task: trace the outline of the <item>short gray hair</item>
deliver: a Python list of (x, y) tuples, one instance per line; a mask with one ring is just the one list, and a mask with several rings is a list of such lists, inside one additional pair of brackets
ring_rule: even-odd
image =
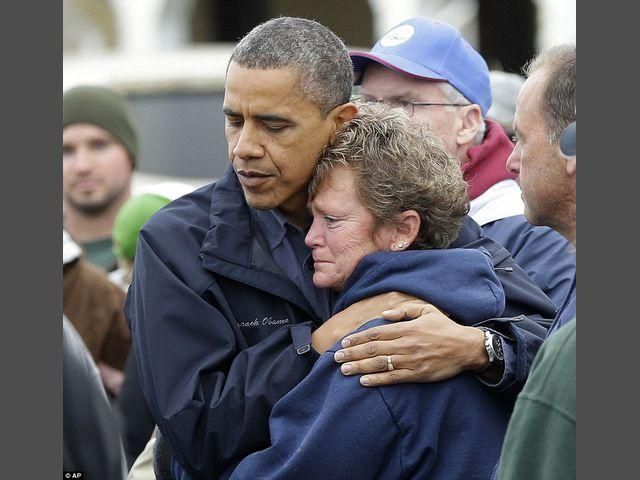
[(316, 104), (324, 116), (336, 106), (349, 102), (353, 81), (352, 64), (346, 48), (342, 40), (330, 30), (317, 22), (308, 19), (292, 17), (278, 17), (258, 25), (247, 34), (235, 47), (229, 61), (250, 69), (272, 69), (291, 68), (299, 72), (299, 89), (309, 100)]
[(553, 47), (537, 56), (526, 65), (524, 71), (527, 76), (531, 76), (534, 72), (544, 70), (547, 76), (547, 82), (544, 88), (542, 103), (542, 112), (546, 120), (548, 137), (551, 144), (557, 143), (564, 128), (576, 119), (576, 48), (574, 44), (564, 44)]
[(336, 167), (346, 167), (355, 173), (357, 194), (361, 202), (374, 217), (377, 225), (396, 225), (398, 215), (407, 210), (415, 210), (421, 218), (420, 232), (411, 248), (445, 248), (457, 237), (465, 216), (468, 212), (468, 200), (467, 185), (463, 178), (458, 162), (439, 138), (429, 132), (425, 126), (412, 121), (405, 111), (377, 103), (360, 104), (358, 114), (339, 129), (331, 142), (321, 153), (309, 190), (309, 199), (315, 198), (323, 182)]

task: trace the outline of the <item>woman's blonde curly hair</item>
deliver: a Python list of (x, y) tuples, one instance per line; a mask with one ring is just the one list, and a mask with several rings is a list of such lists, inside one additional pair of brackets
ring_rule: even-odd
[(444, 143), (424, 126), (412, 121), (405, 111), (378, 103), (359, 104), (359, 113), (339, 129), (330, 143), (321, 153), (309, 189), (310, 201), (316, 196), (324, 180), (328, 178), (336, 167), (345, 167), (354, 172), (357, 192), (360, 201), (374, 217), (378, 225), (397, 225), (398, 214), (408, 210), (415, 210), (422, 220), (419, 233), (411, 248), (420, 249), (446, 248), (458, 235), (465, 216), (469, 211), (467, 185), (463, 178), (458, 160), (446, 150)]

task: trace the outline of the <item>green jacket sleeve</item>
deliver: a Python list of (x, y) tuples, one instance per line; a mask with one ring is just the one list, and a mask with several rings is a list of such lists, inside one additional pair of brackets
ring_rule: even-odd
[(559, 480), (576, 478), (576, 448), (575, 443), (576, 423), (576, 321), (575, 318), (543, 345), (534, 363), (530, 377), (518, 398), (507, 431), (502, 451), (498, 479), (503, 480), (515, 479), (522, 480), (532, 479)]

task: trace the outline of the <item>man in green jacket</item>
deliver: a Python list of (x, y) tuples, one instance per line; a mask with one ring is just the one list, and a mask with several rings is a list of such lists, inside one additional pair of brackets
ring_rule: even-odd
[(564, 480), (576, 478), (576, 388), (576, 322), (574, 318), (543, 344), (535, 359), (530, 376), (523, 390), (519, 396), (504, 440), (500, 470), (500, 479), (560, 479)]

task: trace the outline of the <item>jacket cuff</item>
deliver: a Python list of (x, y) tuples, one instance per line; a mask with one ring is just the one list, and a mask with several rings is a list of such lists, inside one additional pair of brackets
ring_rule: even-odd
[(501, 377), (497, 380), (489, 380), (478, 374), (476, 374), (477, 379), (483, 384), (492, 389), (498, 391), (504, 391), (516, 383), (518, 376), (517, 372), (518, 364), (518, 342), (524, 342), (524, 340), (513, 327), (513, 324), (522, 320), (521, 316), (510, 318), (498, 318), (486, 320), (478, 323), (473, 326), (478, 327), (482, 326), (488, 328), (494, 333), (502, 337), (503, 355), (503, 372)]

